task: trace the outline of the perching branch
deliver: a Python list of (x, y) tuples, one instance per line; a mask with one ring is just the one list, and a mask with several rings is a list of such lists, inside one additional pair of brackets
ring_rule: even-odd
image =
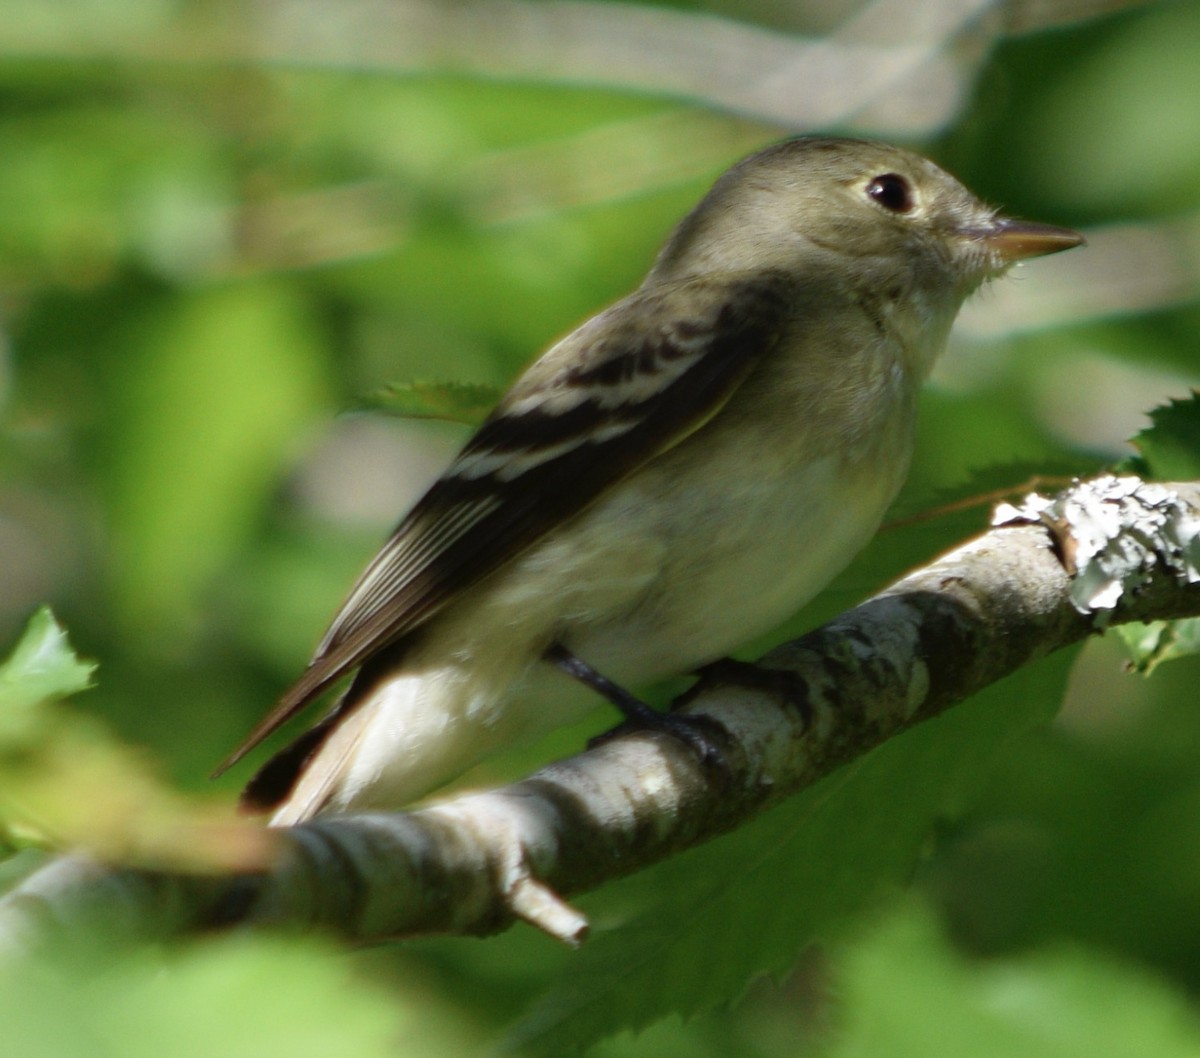
[(701, 718), (725, 757), (721, 767), (704, 769), (691, 749), (663, 734), (625, 734), (504, 788), (459, 796), (419, 810), (329, 819), (278, 832), (278, 854), (268, 870), (254, 875), (211, 877), (102, 867), (78, 857), (62, 857), (35, 874), (0, 903), (0, 949), (20, 950), (47, 934), (103, 924), (133, 935), (159, 936), (240, 924), (326, 930), (358, 942), (423, 933), (488, 934), (523, 919), (571, 944), (582, 940), (588, 924), (563, 898), (595, 887), (728, 831), (904, 730), (949, 708), (1021, 667), (1115, 623), (1200, 615), (1200, 484), (1155, 485), (1109, 477), (1075, 486), (1051, 500), (1031, 496), (1020, 511), (1002, 508), (992, 529), (806, 636), (769, 653), (756, 668), (777, 675), (753, 686), (706, 684), (684, 709)]

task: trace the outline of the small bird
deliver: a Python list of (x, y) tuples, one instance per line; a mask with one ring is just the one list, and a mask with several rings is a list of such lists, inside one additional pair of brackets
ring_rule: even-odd
[(273, 825), (297, 824), (320, 814), (403, 807), (497, 751), (571, 722), (607, 698), (641, 724), (682, 719), (648, 710), (627, 688), (697, 669), (783, 621), (824, 587), (871, 538), (908, 472), (919, 388), (944, 347), (954, 318), (969, 293), (1017, 261), (1081, 244), (1078, 232), (1001, 217), (935, 164), (904, 149), (856, 140), (805, 136), (769, 146), (729, 169), (670, 236), (641, 286), (561, 339), (525, 370), (438, 480), (414, 505), (357, 581), (299, 679), (219, 770), (225, 769), (345, 676), (354, 678), (328, 714), (258, 771), (242, 797), (248, 810), (274, 810)]

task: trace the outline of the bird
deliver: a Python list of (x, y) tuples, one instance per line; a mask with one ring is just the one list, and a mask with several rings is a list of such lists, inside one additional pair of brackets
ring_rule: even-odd
[(301, 675), (214, 774), (219, 774), (317, 699), (350, 680), (324, 717), (261, 767), (242, 793), (244, 810), (271, 813), (271, 826), (290, 826), (329, 814), (402, 809), (489, 756), (576, 720), (608, 699), (634, 722), (688, 736), (685, 726), (643, 704), (631, 689), (710, 665), (800, 610), (869, 541), (908, 474), (921, 384), (946, 346), (952, 323), (967, 296), (1018, 261), (1078, 246), (1084, 238), (1072, 229), (1012, 219), (984, 203), (938, 165), (909, 150), (864, 140), (804, 135), (772, 144), (730, 167), (670, 234), (641, 285), (551, 346), (520, 375), (442, 474), (406, 514), (350, 591)]

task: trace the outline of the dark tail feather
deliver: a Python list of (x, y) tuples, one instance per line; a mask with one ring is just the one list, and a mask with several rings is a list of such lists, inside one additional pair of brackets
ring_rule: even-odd
[(239, 811), (245, 814), (258, 814), (274, 810), (288, 797), (304, 769), (335, 727), (339, 714), (336, 709), (321, 721), (273, 756), (254, 774), (240, 794)]

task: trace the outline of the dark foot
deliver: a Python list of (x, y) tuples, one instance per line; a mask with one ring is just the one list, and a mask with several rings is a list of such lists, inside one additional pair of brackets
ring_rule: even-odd
[(707, 718), (686, 716), (660, 712), (652, 708), (624, 688), (605, 677), (561, 644), (553, 644), (543, 655), (545, 659), (600, 694), (621, 711), (626, 718), (625, 722), (608, 732), (589, 740), (589, 748), (599, 744), (615, 736), (633, 731), (662, 731), (683, 742), (693, 750), (703, 765), (723, 766), (724, 758), (713, 738), (702, 729), (707, 727), (714, 731), (720, 726)]
[(714, 739), (722, 730), (719, 724), (707, 717), (660, 712), (644, 705), (645, 714), (635, 719), (631, 717), (616, 727), (589, 740), (588, 747), (593, 748), (621, 735), (641, 731), (660, 731), (682, 742), (690, 748), (703, 766), (724, 769), (726, 765), (724, 754)]
[(706, 688), (718, 686), (738, 686), (761, 690), (778, 695), (799, 711), (806, 730), (812, 724), (813, 716), (806, 681), (797, 674), (789, 671), (763, 667), (757, 664), (726, 657), (703, 666), (696, 673), (698, 681), (672, 702), (672, 709), (676, 709), (689, 702)]

